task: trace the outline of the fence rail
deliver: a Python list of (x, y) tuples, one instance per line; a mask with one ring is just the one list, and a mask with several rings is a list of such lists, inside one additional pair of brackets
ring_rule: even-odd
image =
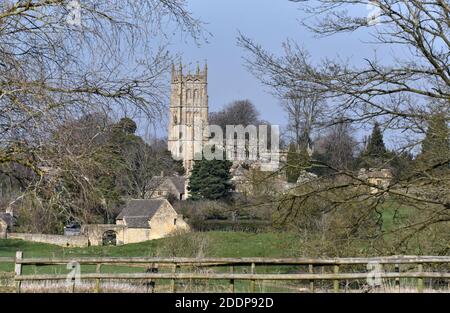
[[(368, 273), (353, 273), (331, 274), (226, 274), (210, 273), (206, 274), (202, 273), (141, 273), (113, 274), (105, 273), (103, 274), (93, 273), (79, 275), (81, 279), (91, 280), (96, 279), (125, 279), (129, 280), (134, 279), (142, 280), (147, 279), (201, 279), (224, 280), (228, 279), (245, 280), (332, 280), (363, 279), (368, 277)], [(403, 273), (380, 273), (379, 278), (450, 278), (450, 273), (428, 272), (405, 272)], [(50, 280), (66, 280), (68, 275), (25, 275), (23, 276), (16, 276), (15, 280), (19, 281)]]
[(351, 265), (375, 263), (382, 264), (416, 264), (421, 263), (425, 264), (440, 263), (450, 263), (450, 256), (391, 256), (389, 257), (357, 258), (342, 258), (326, 259), (304, 258), (168, 258), (136, 257), (129, 258), (117, 257), (104, 258), (88, 257), (66, 258), (33, 258), (11, 259), (16, 261), (17, 264), (30, 265), (49, 265), (66, 264), (71, 261), (75, 261), (81, 264), (134, 264), (138, 263), (147, 264), (157, 263), (162, 264), (166, 263), (173, 264), (205, 264), (210, 265), (239, 264), (243, 265), (248, 264), (273, 265), (307, 265), (311, 264), (316, 265)]
[[(152, 257), (114, 258), (110, 257), (50, 258), (24, 258), (22, 252), (18, 251), (14, 260), (15, 264), (15, 279), (17, 292), (21, 292), (21, 283), (27, 281), (56, 281), (67, 280), (67, 275), (55, 274), (37, 274), (27, 275), (23, 274), (22, 267), (32, 265), (38, 266), (61, 265), (76, 262), (81, 265), (96, 265), (96, 273), (81, 273), (78, 278), (82, 280), (96, 280), (96, 286), (95, 291), (99, 293), (101, 280), (145, 280), (149, 281), (162, 280), (170, 280), (171, 291), (176, 293), (176, 281), (193, 280), (229, 280), (229, 291), (234, 293), (236, 281), (250, 281), (250, 291), (255, 292), (256, 281), (308, 281), (310, 291), (314, 292), (316, 281), (332, 281), (334, 292), (340, 292), (340, 282), (344, 281), (366, 279), (373, 277), (374, 273), (368, 272), (343, 272), (342, 270), (345, 266), (366, 265), (376, 264), (382, 268), (387, 269), (387, 265), (394, 265), (394, 272), (382, 271), (376, 273), (376, 279), (394, 279), (397, 286), (401, 279), (416, 279), (418, 292), (422, 292), (424, 288), (424, 279), (450, 280), (450, 256), (397, 256), (366, 258), (338, 258), (326, 259), (304, 258), (291, 258), (287, 259), (279, 258), (156, 258)], [(141, 273), (101, 273), (101, 265), (111, 265), (146, 266), (157, 271)], [(257, 273), (257, 266), (263, 266), (270, 269), (279, 265), (306, 266), (298, 273)], [(208, 272), (180, 272), (180, 268), (193, 266), (198, 267), (229, 267), (229, 271), (224, 273)], [(424, 271), (424, 265), (444, 265), (444, 271)], [(173, 268), (170, 272), (159, 273), (157, 269), (159, 265)], [(247, 273), (236, 273), (236, 267), (248, 267)], [(408, 271), (399, 272), (402, 264), (410, 267)], [(317, 267), (322, 267), (322, 273), (314, 272)], [(330, 268), (329, 273), (324, 272), (325, 267)], [(414, 265), (414, 270), (410, 269)]]

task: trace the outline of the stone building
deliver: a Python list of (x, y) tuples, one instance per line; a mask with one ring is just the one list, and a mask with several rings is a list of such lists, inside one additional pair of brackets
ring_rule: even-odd
[(116, 219), (116, 226), (124, 226), (117, 235), (117, 240), (119, 244), (124, 244), (140, 242), (155, 239), (162, 238), (178, 231), (189, 231), (189, 226), (184, 220), (182, 215), (179, 215), (168, 201), (164, 199), (150, 199), (146, 200), (130, 200)]
[(182, 215), (178, 214), (169, 202), (165, 199), (141, 199), (137, 200), (129, 200), (121, 212), (116, 219), (116, 224), (95, 224), (83, 225), (82, 230), (83, 236), (87, 237), (90, 245), (94, 246), (109, 245), (120, 245), (141, 242), (165, 237), (180, 231), (189, 231), (190, 227), (184, 220)]
[(148, 191), (146, 194), (146, 199), (167, 199), (171, 196), (178, 200), (186, 200), (185, 193), (186, 186), (185, 185), (185, 177), (181, 176), (177, 176), (154, 176), (150, 181), (148, 185)]
[(182, 161), (188, 175), (193, 167), (195, 150), (194, 145), (204, 143), (207, 139), (203, 131), (208, 124), (208, 103), (207, 80), (207, 64), (201, 72), (199, 65), (193, 75), (189, 71), (185, 76), (183, 73), (183, 67), (181, 63), (177, 71), (174, 65), (172, 66), (171, 87), (171, 93), (169, 113), (168, 142), (168, 149), (175, 158), (184, 160)]
[[(393, 177), (391, 169), (377, 169), (371, 168), (369, 169), (361, 168), (358, 174), (358, 178), (364, 180), (369, 184), (378, 186), (384, 189), (388, 187)], [(370, 187), (370, 193), (374, 194), (375, 193), (379, 192), (379, 188), (374, 187)]]

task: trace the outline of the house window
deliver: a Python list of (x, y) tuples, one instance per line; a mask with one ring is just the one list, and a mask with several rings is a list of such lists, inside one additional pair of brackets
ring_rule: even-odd
[(174, 221), (174, 225), (178, 224), (177, 223), (177, 218), (175, 218)]

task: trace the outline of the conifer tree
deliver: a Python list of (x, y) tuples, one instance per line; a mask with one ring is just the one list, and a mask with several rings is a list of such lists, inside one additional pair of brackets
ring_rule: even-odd
[(383, 137), (383, 134), (381, 130), (380, 125), (376, 122), (373, 129), (366, 148), (360, 156), (358, 162), (359, 167), (364, 168), (370, 168), (385, 167), (389, 161), (393, 156), (386, 148)]
[(287, 181), (290, 183), (296, 183), (301, 173), (310, 167), (310, 158), (308, 153), (305, 148), (297, 149), (296, 145), (293, 142), (289, 147), (287, 158), (286, 171)]
[(418, 156), (417, 161), (418, 166), (421, 171), (433, 171), (433, 172), (445, 170), (449, 168), (450, 151), (449, 130), (445, 114), (439, 113), (431, 116), (428, 122), (428, 126), (425, 137), (422, 143), (422, 150), (420, 155)]
[(188, 188), (189, 192), (189, 198), (193, 200), (207, 199), (212, 200), (226, 200), (231, 196), (232, 188), (230, 168), (231, 168), (231, 162), (227, 160), (209, 160), (203, 159), (201, 160), (195, 161), (191, 175), (189, 180), (189, 184)]

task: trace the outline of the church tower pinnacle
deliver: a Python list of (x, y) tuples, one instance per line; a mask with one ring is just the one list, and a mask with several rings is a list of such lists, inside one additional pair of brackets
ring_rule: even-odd
[[(171, 92), (169, 114), (168, 145), (168, 149), (174, 157), (183, 160), (183, 164), (186, 170), (186, 174), (189, 174), (193, 166), (196, 141), (204, 141), (203, 135), (196, 139), (196, 133), (200, 130), (194, 128), (200, 126), (204, 129), (208, 124), (208, 109), (207, 74), (207, 65), (202, 72), (198, 64), (194, 75), (188, 70), (186, 75), (183, 74), (183, 66), (181, 61), (177, 72), (174, 64), (172, 68)], [(203, 134), (203, 129), (199, 132)]]

